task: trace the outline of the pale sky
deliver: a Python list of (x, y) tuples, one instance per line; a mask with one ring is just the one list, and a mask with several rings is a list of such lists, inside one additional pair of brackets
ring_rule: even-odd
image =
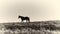
[(18, 19), (19, 14), (20, 15), (25, 16), (29, 16), (31, 21), (41, 21), (54, 20), (60, 20), (60, 0), (0, 0), (0, 23), (5, 22), (20, 22), (22, 20)]

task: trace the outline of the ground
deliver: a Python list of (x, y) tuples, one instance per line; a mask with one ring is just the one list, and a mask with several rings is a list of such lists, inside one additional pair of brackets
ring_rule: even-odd
[(10, 22), (6, 23), (0, 23), (0, 34), (60, 34), (59, 31), (60, 33), (60, 21), (37, 21), (33, 22), (27, 23), (29, 22), (25, 23), (27, 22), (22, 23), (20, 22), (16, 22), (8, 23)]

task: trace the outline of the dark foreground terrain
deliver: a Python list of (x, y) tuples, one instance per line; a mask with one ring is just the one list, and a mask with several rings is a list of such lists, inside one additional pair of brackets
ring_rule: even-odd
[(0, 23), (0, 34), (60, 34), (59, 31), (60, 33), (60, 21), (39, 21), (41, 22), (37, 21), (36, 22), (32, 22), (28, 23), (24, 22), (25, 23), (16, 22), (8, 23), (10, 22), (6, 23)]

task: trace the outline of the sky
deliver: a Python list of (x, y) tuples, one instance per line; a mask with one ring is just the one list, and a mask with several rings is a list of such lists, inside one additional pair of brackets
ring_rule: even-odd
[(26, 16), (30, 17), (30, 21), (41, 21), (54, 20), (60, 20), (60, 0), (0, 0), (0, 23), (7, 22), (21, 22), (21, 19), (18, 19), (19, 14), (20, 15), (22, 16)]

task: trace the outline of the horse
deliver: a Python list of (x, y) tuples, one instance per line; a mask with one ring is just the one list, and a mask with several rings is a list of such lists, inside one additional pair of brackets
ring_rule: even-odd
[(30, 22), (30, 21), (29, 17), (18, 16), (18, 19), (21, 18), (21, 22), (24, 22), (22, 21), (26, 20), (26, 22)]

